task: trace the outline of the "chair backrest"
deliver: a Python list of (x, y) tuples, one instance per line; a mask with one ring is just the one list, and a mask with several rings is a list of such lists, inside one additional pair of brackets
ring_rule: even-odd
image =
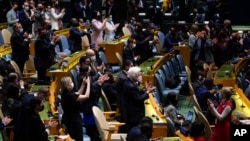
[(3, 36), (2, 32), (0, 32), (0, 45), (3, 45), (4, 43)]
[(104, 105), (103, 104), (104, 108), (104, 111), (112, 111), (110, 104), (104, 91), (103, 90), (102, 88), (101, 91), (101, 98)]
[(23, 75), (23, 73), (21, 73), (21, 71), (19, 67), (16, 63), (15, 61), (11, 60), (10, 62), (13, 67), (15, 71), (19, 76), (20, 77), (24, 76)]
[(74, 69), (72, 69), (70, 70), (72, 79), (74, 84), (74, 90), (77, 91), (78, 91), (79, 87), (78, 89), (78, 82), (77, 78), (78, 74), (76, 70)]
[(173, 137), (177, 136), (176, 133), (176, 129), (174, 123), (171, 119), (170, 117), (165, 118), (167, 119), (167, 136), (169, 137)]
[(157, 87), (161, 98), (163, 97), (163, 92), (165, 88), (165, 84), (162, 80), (160, 74), (156, 73), (155, 75), (156, 83), (156, 89)]
[(121, 54), (119, 52), (115, 52), (116, 57), (118, 61), (118, 63), (120, 67), (121, 69), (123, 65), (123, 60)]
[(86, 49), (90, 48), (90, 45), (88, 37), (86, 35), (81, 37), (82, 43), (82, 49), (84, 50), (88, 50)]
[(67, 37), (63, 35), (60, 36), (62, 46), (63, 52), (67, 50), (69, 50), (69, 45)]
[(199, 111), (196, 105), (193, 106), (193, 107), (195, 115), (195, 119), (196, 121), (200, 121), (199, 117), (198, 116), (198, 111)]
[(191, 77), (191, 71), (189, 67), (190, 66), (185, 66), (185, 68), (187, 75), (187, 79), (189, 84), (192, 84)]
[(107, 62), (106, 56), (104, 52), (103, 51), (99, 51), (98, 53), (100, 58), (105, 65)]
[(4, 44), (10, 44), (11, 32), (7, 29), (2, 29), (2, 33), (3, 39)]
[(176, 58), (178, 61), (180, 68), (181, 71), (185, 71), (185, 66), (184, 61), (181, 55), (179, 53), (178, 55), (177, 53)]
[(108, 127), (109, 127), (104, 115), (102, 111), (97, 106), (93, 106), (92, 109), (94, 116), (94, 120), (95, 118), (97, 128), (102, 141), (106, 141), (106, 140), (108, 136), (108, 131), (107, 131), (103, 129), (108, 129)]
[(169, 70), (169, 72), (171, 76), (175, 76), (176, 74), (173, 67), (172, 63), (169, 61), (167, 61), (166, 64)]
[(180, 69), (178, 68), (180, 68), (178, 63), (175, 57), (172, 57), (171, 60), (172, 65), (174, 70), (176, 74), (179, 74), (180, 73)]
[(195, 94), (191, 96), (193, 96), (194, 105), (197, 107), (198, 111), (201, 111), (202, 113), (202, 110), (199, 104)]
[(132, 34), (131, 33), (129, 29), (125, 26), (122, 28), (122, 31), (124, 36), (128, 36)]
[(166, 36), (162, 33), (164, 32), (159, 31), (158, 34), (159, 39), (162, 46), (163, 46), (165, 37)]
[(198, 110), (198, 117), (201, 123), (202, 122), (205, 126), (205, 135), (204, 136), (206, 140), (210, 140), (209, 139), (212, 133), (212, 130), (209, 123), (207, 119), (200, 110), (199, 112)]

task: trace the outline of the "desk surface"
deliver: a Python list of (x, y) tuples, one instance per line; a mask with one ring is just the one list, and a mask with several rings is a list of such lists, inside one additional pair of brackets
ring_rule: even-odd
[(84, 51), (80, 51), (76, 52), (72, 54), (71, 54), (67, 57), (63, 59), (68, 61), (68, 67), (66, 68), (60, 68), (60, 64), (58, 63), (55, 64), (50, 67), (49, 72), (52, 73), (63, 73), (68, 72), (79, 63), (80, 56), (81, 57), (83, 56), (87, 53)]
[(236, 106), (235, 110), (233, 112), (234, 115), (240, 114), (241, 116), (248, 117), (249, 119), (250, 115), (250, 102), (242, 91), (241, 89), (236, 86), (234, 86), (235, 92), (234, 96), (233, 94), (232, 97), (234, 99)]
[(181, 130), (177, 130), (176, 133), (179, 137), (180, 137), (181, 141), (193, 141), (193, 139), (187, 136), (183, 135), (180, 131)]

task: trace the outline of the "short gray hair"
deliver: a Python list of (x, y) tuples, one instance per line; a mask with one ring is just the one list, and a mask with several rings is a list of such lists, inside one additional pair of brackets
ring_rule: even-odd
[(140, 67), (136, 66), (134, 66), (130, 68), (129, 69), (127, 73), (127, 77), (130, 78), (134, 78), (140, 71), (141, 73), (141, 71)]

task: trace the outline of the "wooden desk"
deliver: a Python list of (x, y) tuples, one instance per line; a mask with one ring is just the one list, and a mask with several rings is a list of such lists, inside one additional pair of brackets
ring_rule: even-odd
[(248, 117), (249, 119), (250, 115), (250, 102), (241, 89), (237, 87), (236, 83), (234, 86), (234, 88), (236, 93), (233, 95), (232, 96), (233, 100), (234, 99), (236, 106), (236, 107), (233, 112), (233, 115), (237, 115), (237, 112), (239, 112), (244, 115), (241, 116)]
[[(220, 67), (218, 71), (217, 71), (215, 75), (214, 82), (216, 84), (223, 84), (223, 86), (234, 86), (236, 83), (236, 78), (241, 70), (247, 66), (247, 61), (249, 60), (245, 57), (246, 58), (237, 58), (230, 60)], [(234, 62), (237, 61), (237, 62), (235, 65)]]
[(223, 84), (223, 86), (234, 86), (232, 85), (236, 84), (236, 77), (234, 73), (233, 74), (234, 65), (230, 64), (223, 64), (225, 65), (221, 65), (223, 66), (216, 72), (214, 80), (214, 84)]
[(12, 49), (10, 45), (1, 45), (0, 48), (0, 57), (3, 57), (7, 55), (7, 54), (11, 54), (12, 53)]
[(61, 78), (65, 76), (71, 76), (70, 70), (73, 69), (75, 69), (76, 66), (79, 62), (79, 60), (81, 57), (86, 55), (86, 52), (84, 51), (78, 51), (74, 53), (69, 55), (69, 56), (63, 59), (68, 61), (68, 66), (65, 68), (61, 68), (59, 63), (57, 63), (53, 65), (49, 68), (49, 71), (47, 71), (47, 76), (50, 76), (54, 78), (54, 80), (57, 80), (57, 82), (54, 82), (58, 85), (57, 86), (55, 90), (56, 95), (57, 94), (59, 93), (60, 85)]
[(104, 42), (99, 44), (99, 47), (102, 47), (104, 49), (106, 57), (108, 63), (113, 64), (117, 64), (118, 62), (118, 61), (115, 54), (117, 52), (121, 54), (121, 55), (123, 54), (124, 42), (118, 41), (113, 41), (111, 42)]
[(152, 104), (150, 99), (146, 99), (148, 100), (145, 100), (145, 116), (146, 116), (150, 117), (153, 121), (154, 125), (153, 126), (153, 133), (152, 138), (161, 137), (159, 136), (163, 137), (167, 137), (167, 122), (165, 118), (166, 117), (160, 117), (157, 113), (155, 109)]
[(181, 141), (193, 141), (193, 139), (187, 136), (183, 135), (180, 131), (181, 130), (177, 130), (176, 133), (179, 137), (180, 137)]
[(0, 30), (5, 29), (7, 29), (8, 25), (8, 23), (6, 22), (4, 23), (0, 23)]
[(179, 53), (183, 58), (184, 64), (188, 66), (190, 66), (190, 53), (191, 55), (189, 47), (184, 45), (185, 46), (174, 46), (174, 50), (175, 50), (179, 51)]
[(155, 80), (154, 75), (160, 67), (169, 60), (171, 59), (171, 57), (175, 54), (167, 53), (162, 56), (154, 56), (150, 58), (142, 63), (140, 65), (141, 70), (144, 72), (143, 78), (142, 79), (143, 83), (147, 81), (153, 82), (152, 83), (154, 86), (155, 84)]

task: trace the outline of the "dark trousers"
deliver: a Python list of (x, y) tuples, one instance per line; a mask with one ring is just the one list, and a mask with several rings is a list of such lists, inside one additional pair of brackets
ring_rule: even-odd
[(50, 78), (46, 76), (47, 68), (40, 67), (36, 67), (37, 72), (37, 76), (38, 78), (37, 77), (38, 82), (50, 82)]
[(19, 68), (21, 73), (23, 74), (24, 69), (24, 65), (26, 61), (26, 60), (17, 59), (19, 60), (15, 59), (13, 59), (13, 61), (15, 61)]
[(90, 137), (91, 141), (101, 141), (100, 136), (99, 138), (99, 133), (96, 125), (94, 124), (90, 124), (92, 125), (85, 125), (87, 135)]
[(66, 126), (66, 130), (69, 135), (70, 135), (70, 137), (76, 141), (83, 141), (83, 135), (82, 120), (80, 114), (78, 115), (73, 115), (63, 116), (62, 123)]

